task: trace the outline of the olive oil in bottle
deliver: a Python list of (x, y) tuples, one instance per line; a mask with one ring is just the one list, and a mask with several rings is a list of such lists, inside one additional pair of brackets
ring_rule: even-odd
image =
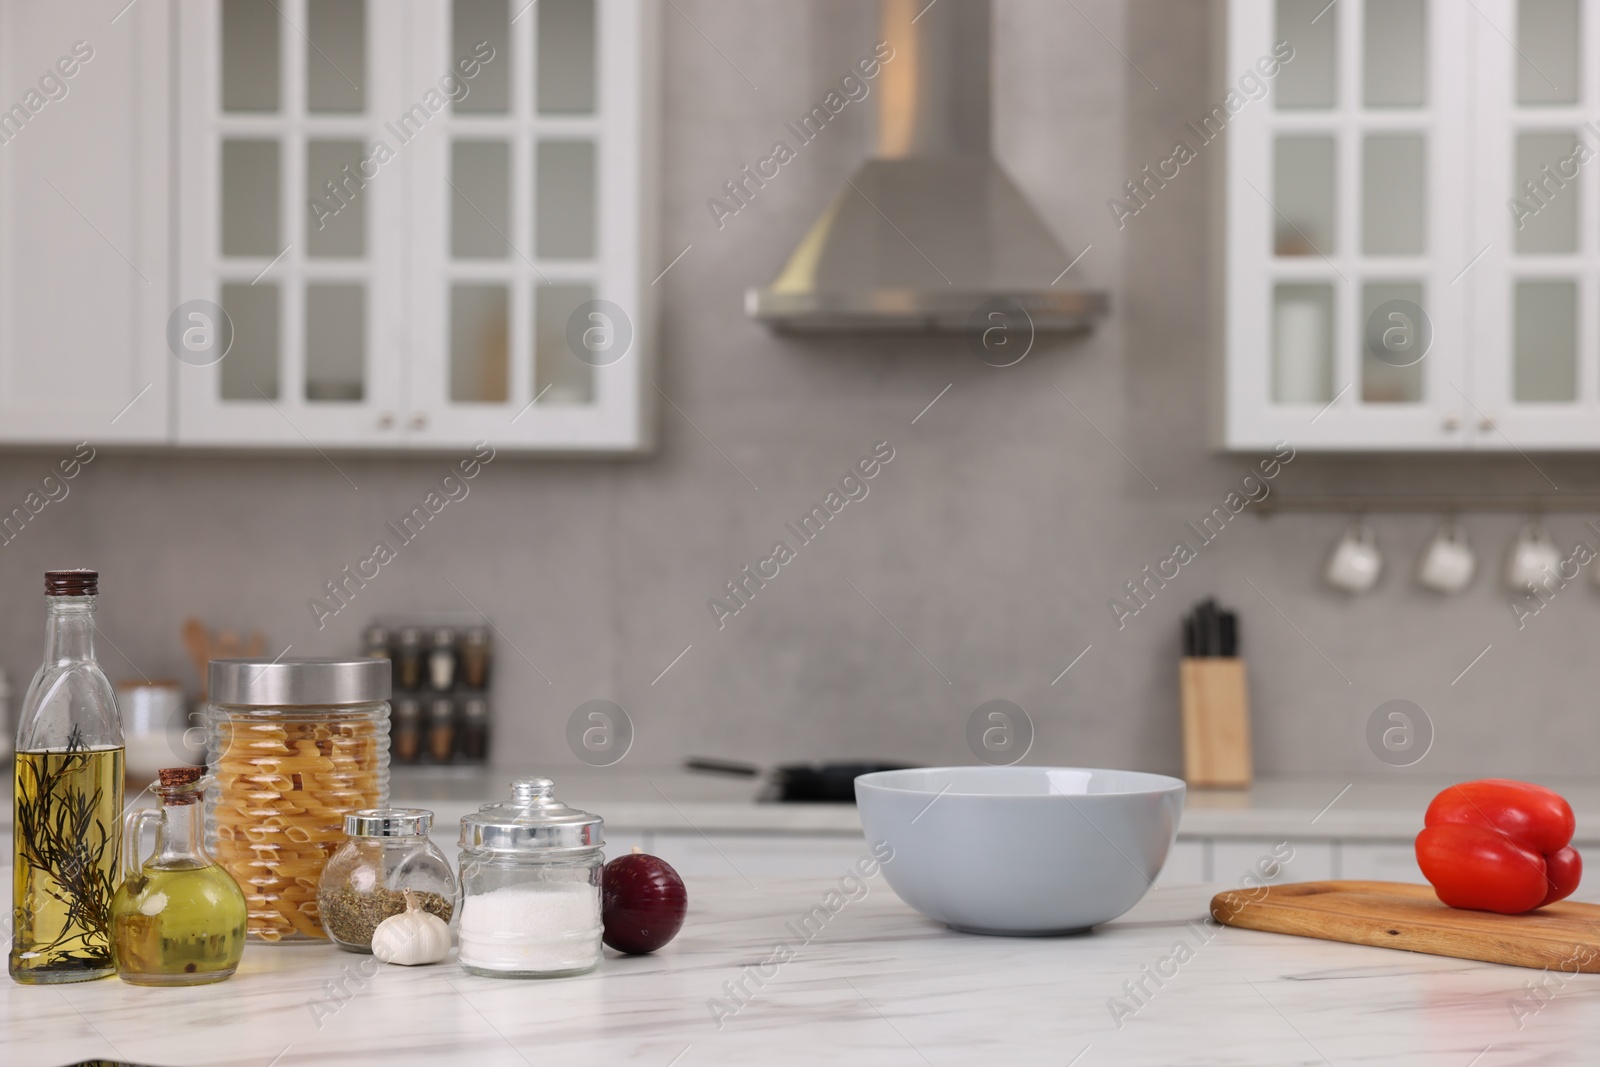
[(98, 579), (95, 571), (71, 570), (46, 572), (47, 637), (44, 661), (31, 683), (19, 715), (14, 776), (13, 917), (9, 972), (14, 980), (27, 984), (74, 982), (106, 977), (114, 972), (111, 913), (121, 841), (124, 765), (123, 739), (112, 687), (94, 659), (94, 616)]
[[(206, 854), (200, 839), (202, 781), (200, 767), (161, 769), (155, 791), (161, 797), (163, 808), (130, 812), (124, 832), (124, 880), (112, 904), (117, 973), (126, 982), (143, 985), (194, 985), (221, 981), (235, 973), (245, 945), (247, 911), (245, 897), (233, 877)], [(149, 821), (158, 824), (156, 848), (150, 859), (137, 861), (141, 827)]]
[(122, 748), (87, 749), (71, 742), (60, 751), (20, 751), (16, 754), (15, 791), (14, 945), (11, 960), (11, 976), (24, 983), (68, 982), (102, 977), (111, 972), (110, 907), (115, 886), (119, 820), (124, 776)]

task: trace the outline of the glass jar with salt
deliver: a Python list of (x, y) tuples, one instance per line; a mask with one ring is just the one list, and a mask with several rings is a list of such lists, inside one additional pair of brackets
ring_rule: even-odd
[(460, 877), (462, 897), (459, 931), (459, 961), (466, 972), (491, 977), (556, 977), (581, 974), (593, 969), (600, 961), (602, 929), (600, 875), (603, 862), (603, 820), (598, 816), (569, 807), (553, 797), (553, 782), (544, 778), (521, 778), (513, 782), (510, 801), (488, 805), (462, 819)]

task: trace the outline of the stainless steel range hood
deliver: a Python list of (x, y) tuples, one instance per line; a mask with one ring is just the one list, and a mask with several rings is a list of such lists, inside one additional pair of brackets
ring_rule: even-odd
[(1105, 293), (1063, 284), (1072, 259), (990, 152), (990, 0), (881, 0), (881, 37), (896, 49), (871, 88), (877, 103), (877, 148), (816, 221), (771, 286), (746, 292), (747, 313), (779, 330), (977, 330), (987, 325), (980, 310), (992, 301), (1006, 301), (1026, 311), (1037, 330), (1085, 331), (1108, 310)]

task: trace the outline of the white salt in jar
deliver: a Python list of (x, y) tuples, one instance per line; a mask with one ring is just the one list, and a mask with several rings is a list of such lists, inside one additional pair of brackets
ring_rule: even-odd
[(586, 973), (600, 962), (602, 934), (600, 872), (603, 861), (603, 819), (556, 801), (549, 778), (524, 778), (513, 781), (511, 801), (488, 805), (462, 819), (460, 868), (462, 900), (459, 930), (459, 963), (469, 973), (494, 977), (556, 977)]

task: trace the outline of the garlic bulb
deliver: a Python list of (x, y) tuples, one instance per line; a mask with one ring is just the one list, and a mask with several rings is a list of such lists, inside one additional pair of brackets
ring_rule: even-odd
[(374, 956), (382, 962), (409, 966), (434, 963), (444, 959), (449, 950), (451, 937), (448, 925), (438, 917), (419, 908), (412, 890), (404, 890), (406, 910), (400, 914), (391, 916), (376, 926), (371, 939), (371, 949)]

